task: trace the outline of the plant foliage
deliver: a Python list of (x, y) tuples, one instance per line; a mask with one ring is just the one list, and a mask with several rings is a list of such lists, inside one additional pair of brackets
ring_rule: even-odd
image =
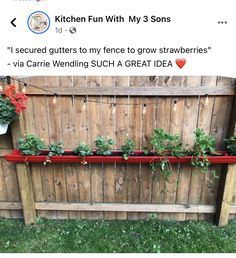
[(231, 136), (230, 138), (226, 139), (225, 140), (227, 144), (227, 146), (226, 146), (229, 151), (230, 154), (232, 155), (236, 155), (236, 136)]
[(22, 154), (27, 155), (39, 155), (41, 152), (41, 150), (46, 149), (46, 146), (42, 140), (34, 135), (30, 134), (26, 134), (24, 138), (19, 138), (18, 141), (18, 148), (21, 152)]
[(74, 153), (78, 155), (79, 156), (88, 156), (93, 154), (90, 147), (86, 144), (82, 143), (80, 144), (74, 149)]
[(126, 160), (128, 160), (129, 156), (134, 155), (135, 142), (131, 139), (126, 139), (125, 144), (121, 146), (121, 149), (123, 153), (123, 158)]
[(151, 164), (152, 170), (155, 171), (159, 166), (162, 175), (163, 175), (166, 180), (170, 175), (172, 175), (172, 169), (168, 159), (168, 155), (180, 157), (178, 156), (182, 156), (186, 154), (186, 150), (184, 148), (182, 143), (181, 143), (179, 135), (173, 135), (169, 133), (164, 131), (163, 129), (158, 128), (156, 129), (155, 129), (151, 138), (151, 143), (156, 153), (156, 155), (161, 156), (160, 162), (152, 163)]
[(4, 98), (2, 97), (4, 96), (0, 95), (0, 124), (7, 124), (14, 120), (18, 117), (18, 115), (15, 111), (15, 109), (14, 104), (13, 106), (8, 98)]
[(13, 85), (10, 85), (6, 86), (3, 92), (5, 96), (0, 95), (0, 124), (7, 124), (14, 120), (14, 119), (18, 118), (19, 115), (26, 107), (27, 96), (25, 94), (18, 92), (16, 92), (16, 87)]
[(115, 143), (111, 138), (107, 138), (103, 136), (97, 136), (96, 140), (95, 141), (96, 149), (96, 153), (99, 155), (105, 155), (103, 156), (111, 155), (112, 153), (112, 145), (116, 144)]
[(48, 155), (49, 157), (56, 156), (60, 156), (64, 154), (64, 150), (63, 143), (59, 142), (59, 143), (48, 145), (48, 149), (49, 151)]
[(183, 147), (183, 145), (180, 140), (180, 136), (178, 135), (173, 135), (164, 131), (163, 129), (158, 128), (156, 129), (155, 129), (151, 138), (151, 145), (152, 143), (154, 149), (156, 152), (156, 154), (161, 156), (164, 155), (168, 154), (172, 156), (178, 156), (176, 157), (182, 156), (186, 154), (186, 150)]
[(204, 129), (197, 128), (194, 133), (195, 135), (195, 141), (194, 146), (192, 152), (192, 165), (196, 167), (199, 167), (203, 173), (207, 173), (209, 172), (209, 168), (210, 162), (208, 159), (207, 155), (211, 155), (212, 154), (215, 152), (215, 140), (213, 136), (207, 134), (202, 130)]

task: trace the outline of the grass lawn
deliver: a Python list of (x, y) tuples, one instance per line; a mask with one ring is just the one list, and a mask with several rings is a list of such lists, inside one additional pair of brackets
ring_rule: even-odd
[(12, 219), (0, 219), (0, 252), (162, 252), (160, 253), (171, 252), (175, 253), (182, 252), (236, 252), (236, 220), (231, 221), (227, 227), (220, 227), (204, 222), (182, 222), (149, 220), (143, 221), (96, 221), (74, 220), (55, 220), (39, 219), (35, 225), (25, 226), (22, 220)]

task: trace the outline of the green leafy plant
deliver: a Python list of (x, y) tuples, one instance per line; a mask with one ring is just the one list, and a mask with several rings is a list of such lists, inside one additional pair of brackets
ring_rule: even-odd
[(121, 146), (121, 149), (123, 153), (123, 158), (126, 160), (128, 160), (129, 156), (134, 155), (135, 142), (131, 139), (126, 139), (125, 144)]
[(151, 138), (151, 143), (158, 156), (160, 156), (168, 154), (172, 156), (178, 156), (176, 157), (182, 156), (186, 154), (186, 150), (183, 148), (183, 144), (181, 143), (179, 135), (173, 135), (164, 131), (163, 129), (158, 128), (156, 129), (155, 129)]
[(48, 155), (49, 157), (56, 156), (60, 156), (64, 154), (64, 150), (63, 143), (59, 142), (59, 143), (48, 145), (48, 149), (49, 151)]
[(215, 151), (215, 140), (213, 136), (207, 134), (202, 130), (204, 129), (197, 128), (194, 133), (195, 135), (195, 141), (194, 146), (192, 152), (192, 165), (201, 169), (201, 172), (206, 173), (210, 172), (209, 171), (210, 162), (207, 155), (210, 155), (214, 153)]
[(95, 139), (95, 143), (97, 150), (96, 148), (96, 153), (99, 155), (105, 155), (105, 156), (113, 154), (112, 153), (112, 145), (116, 143), (110, 138), (107, 138), (103, 136), (97, 136), (96, 141)]
[(168, 159), (168, 155), (180, 157), (178, 156), (182, 156), (186, 154), (186, 150), (184, 148), (182, 143), (181, 143), (179, 135), (174, 135), (164, 131), (163, 129), (158, 128), (154, 130), (150, 143), (151, 143), (156, 154), (157, 155), (161, 157), (159, 162), (153, 163), (150, 164), (153, 171), (155, 171), (159, 166), (161, 173), (161, 175), (166, 179), (170, 176), (172, 175), (172, 169), (170, 163)]
[(16, 87), (13, 85), (9, 85), (7, 86), (6, 86), (3, 92), (5, 96), (0, 95), (0, 124), (7, 124), (16, 119), (19, 115), (26, 107), (27, 96), (24, 93), (16, 92)]
[(230, 138), (226, 139), (225, 140), (226, 144), (227, 142), (227, 146), (226, 146), (229, 151), (230, 154), (232, 155), (236, 155), (236, 136), (231, 136)]
[(19, 138), (18, 140), (18, 144), (17, 148), (21, 151), (22, 154), (27, 155), (39, 155), (41, 152), (41, 150), (46, 149), (46, 146), (43, 141), (39, 138), (32, 134), (26, 134), (24, 138)]
[(90, 147), (86, 144), (82, 143), (81, 144), (77, 144), (79, 145), (74, 149), (74, 153), (80, 156), (88, 156), (93, 154)]
[(13, 106), (8, 98), (3, 98), (2, 94), (1, 96), (0, 94), (0, 124), (7, 124), (12, 121), (16, 119), (18, 116), (15, 111), (15, 107)]

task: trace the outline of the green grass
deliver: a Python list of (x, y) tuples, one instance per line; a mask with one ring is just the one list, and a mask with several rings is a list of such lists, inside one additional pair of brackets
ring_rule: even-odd
[(35, 225), (25, 226), (22, 220), (10, 219), (0, 219), (0, 252), (98, 252), (169, 252), (173, 253), (184, 252), (192, 252), (196, 253), (207, 252), (236, 252), (236, 220), (232, 220), (227, 227), (218, 227), (206, 222), (182, 222), (149, 220), (143, 221), (96, 221), (74, 220), (55, 220), (39, 219)]

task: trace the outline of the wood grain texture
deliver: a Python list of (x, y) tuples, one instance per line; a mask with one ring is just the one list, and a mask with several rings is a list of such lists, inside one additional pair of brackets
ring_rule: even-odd
[[(106, 104), (101, 106), (101, 120), (102, 125), (101, 130), (103, 135), (107, 136), (114, 140), (115, 140), (116, 120), (116, 100), (115, 96), (111, 97), (106, 97), (102, 96), (102, 101), (106, 103), (115, 103), (113, 104)], [(116, 168), (115, 164), (103, 164), (104, 181), (103, 184), (104, 197), (103, 198), (104, 202), (109, 202), (114, 203), (115, 201), (115, 176)], [(101, 79), (101, 85), (105, 87), (110, 87), (110, 86), (115, 84), (115, 77), (111, 76), (102, 76)], [(115, 212), (104, 212), (104, 219), (111, 220), (115, 219)], [(113, 149), (116, 148), (114, 144)]]
[(98, 96), (102, 95), (107, 96), (113, 95), (120, 96), (199, 96), (203, 96), (207, 95), (212, 96), (218, 96), (216, 95), (227, 96), (225, 95), (231, 96), (235, 95), (235, 87), (227, 85), (217, 87), (211, 86), (202, 86), (200, 85), (196, 87), (190, 86), (181, 86), (181, 83), (179, 83), (178, 87), (166, 87), (162, 86), (154, 87), (147, 85), (145, 85), (146, 87), (138, 85), (132, 85), (132, 87), (113, 87), (101, 86), (101, 80), (97, 78), (101, 76), (89, 76), (87, 83), (92, 87), (86, 87), (72, 88), (68, 85), (63, 87), (46, 87), (47, 92), (42, 89), (30, 88), (27, 91), (28, 95), (52, 95), (56, 92), (58, 94), (63, 96), (70, 95), (83, 96), (85, 95)]

